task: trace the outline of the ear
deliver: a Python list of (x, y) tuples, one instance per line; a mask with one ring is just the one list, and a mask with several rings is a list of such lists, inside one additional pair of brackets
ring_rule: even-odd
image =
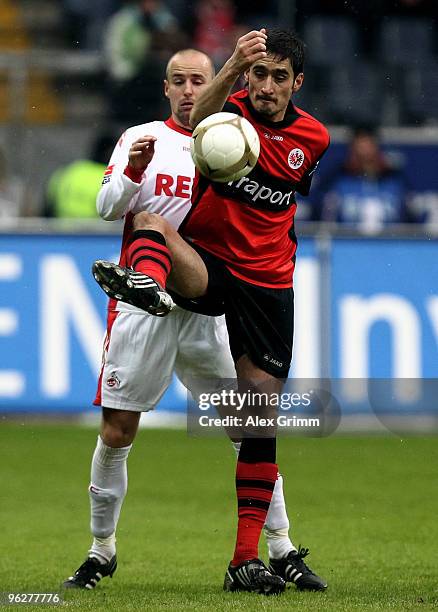
[(165, 78), (164, 83), (164, 93), (165, 97), (169, 98), (169, 84), (167, 80)]
[(248, 84), (249, 80), (249, 69), (247, 69), (244, 73), (244, 75), (243, 73), (245, 83)]
[(294, 81), (293, 88), (293, 93), (297, 93), (301, 88), (303, 84), (304, 79), (304, 75), (303, 73), (299, 73), (296, 77)]

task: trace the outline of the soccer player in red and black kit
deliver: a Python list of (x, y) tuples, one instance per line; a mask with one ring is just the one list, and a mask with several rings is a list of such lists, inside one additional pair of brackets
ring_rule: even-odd
[[(107, 293), (156, 314), (169, 308), (169, 297), (163, 290), (170, 289), (175, 300), (185, 307), (207, 313), (225, 312), (231, 350), (235, 363), (238, 380), (243, 382), (243, 387), (279, 395), (290, 367), (293, 339), (293, 276), (296, 248), (294, 228), (295, 192), (308, 195), (313, 172), (329, 144), (328, 132), (320, 122), (291, 103), (291, 96), (299, 90), (303, 82), (304, 44), (293, 34), (285, 30), (251, 31), (240, 38), (232, 55), (218, 74), (198, 98), (191, 112), (190, 123), (196, 126), (204, 117), (223, 109), (246, 117), (256, 129), (260, 137), (261, 149), (257, 165), (248, 176), (229, 183), (213, 183), (200, 176), (193, 192), (191, 209), (178, 232), (159, 216), (142, 211), (134, 219), (134, 230), (138, 231), (136, 248), (138, 255), (134, 271), (103, 261), (94, 263), (95, 278)], [(258, 557), (258, 540), (266, 517), (277, 475), (275, 436), (249, 436), (243, 438), (236, 473), (236, 484), (238, 503), (238, 528), (234, 555), (226, 573), (224, 587), (228, 591), (245, 590), (269, 594), (283, 592), (286, 581), (296, 582), (304, 571), (312, 576), (315, 590), (324, 590), (327, 585), (306, 566), (302, 559), (307, 551), (303, 550), (281, 559), (270, 559), (269, 570)], [(247, 89), (230, 95), (231, 89), (243, 73)]]

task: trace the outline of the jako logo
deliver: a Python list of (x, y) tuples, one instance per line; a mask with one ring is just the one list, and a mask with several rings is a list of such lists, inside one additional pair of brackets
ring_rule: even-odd
[(280, 368), (283, 366), (283, 362), (281, 362), (272, 357), (268, 354), (264, 354), (264, 359), (270, 363)]

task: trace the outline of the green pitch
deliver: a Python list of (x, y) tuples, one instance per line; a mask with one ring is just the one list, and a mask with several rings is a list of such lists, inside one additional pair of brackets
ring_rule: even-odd
[[(326, 439), (280, 439), (278, 460), (283, 472), (294, 541), (312, 549), (308, 564), (330, 582), (327, 593), (300, 593), (292, 586), (283, 596), (272, 598), (250, 594), (228, 594), (221, 591), (224, 572), (233, 550), (235, 522), (234, 473), (235, 453), (226, 439), (189, 438), (181, 431), (141, 431), (129, 459), (129, 488), (118, 531), (119, 567), (113, 579), (106, 579), (92, 592), (67, 592), (69, 610), (166, 610), (170, 611), (227, 610), (292, 610), (309, 611), (426, 610), (438, 608), (438, 473), (438, 438), (360, 437), (333, 437)], [(59, 585), (83, 560), (90, 542), (87, 488), (90, 460), (97, 432), (73, 426), (21, 425), (3, 424), (0, 430), (1, 524), (0, 591), (31, 592), (57, 591)], [(22, 606), (40, 611), (47, 606)], [(266, 560), (264, 542), (260, 551)]]

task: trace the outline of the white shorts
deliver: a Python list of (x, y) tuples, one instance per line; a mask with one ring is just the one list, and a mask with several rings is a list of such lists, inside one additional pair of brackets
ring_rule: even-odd
[(138, 310), (132, 311), (111, 313), (104, 346), (103, 363), (96, 397), (94, 404), (109, 408), (134, 411), (148, 411), (154, 409), (172, 381), (174, 371), (185, 386), (195, 394), (193, 377), (209, 379), (230, 379), (236, 376), (234, 364), (229, 348), (227, 331), (224, 317), (211, 317), (190, 312), (177, 307), (161, 319)]

